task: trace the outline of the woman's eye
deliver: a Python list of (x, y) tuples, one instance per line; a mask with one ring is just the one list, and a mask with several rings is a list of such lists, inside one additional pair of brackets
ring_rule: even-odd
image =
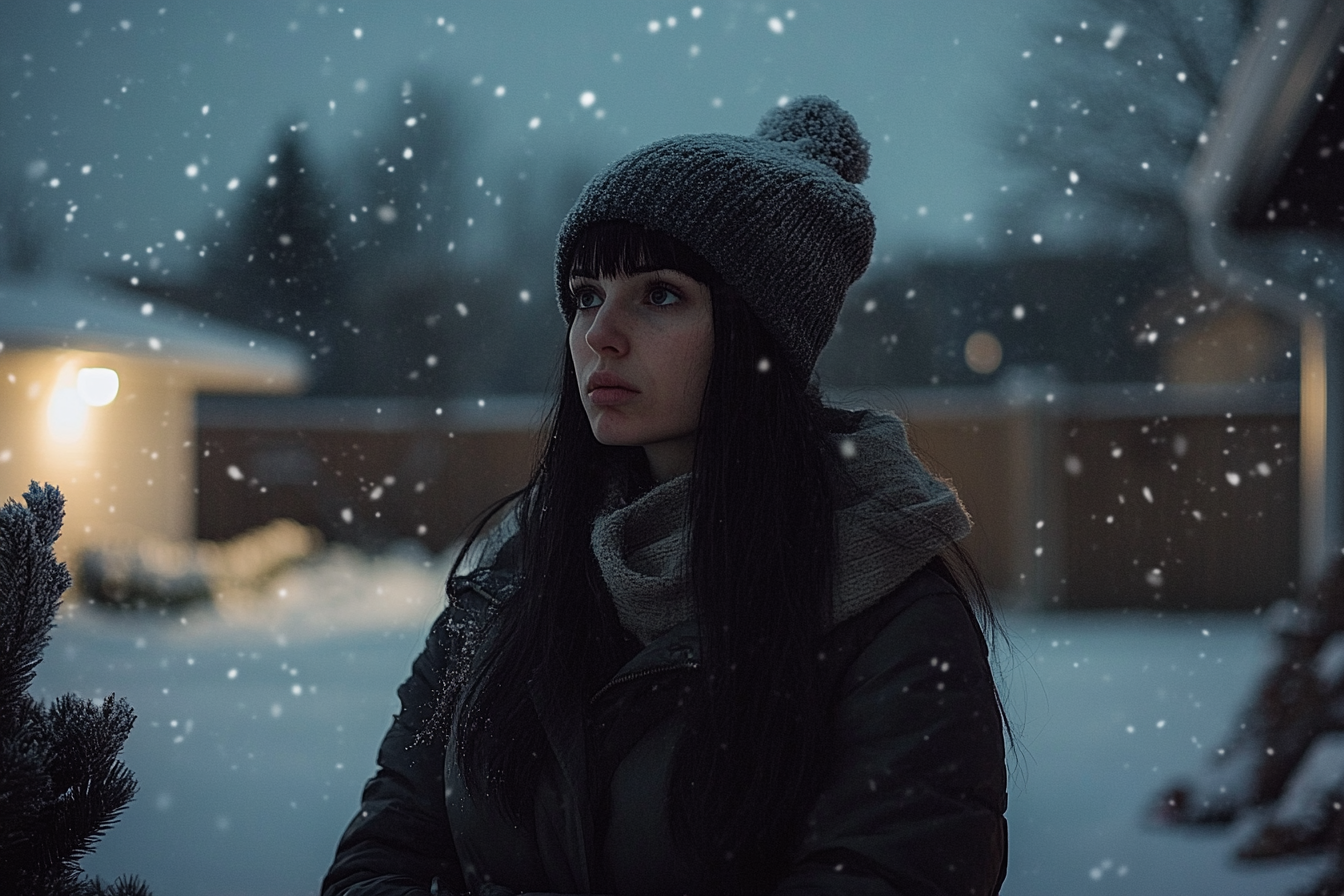
[(595, 291), (588, 289), (576, 291), (575, 296), (576, 306), (580, 309), (590, 309), (595, 308), (601, 305), (602, 301)]
[(680, 296), (665, 286), (656, 286), (651, 291), (649, 295), (649, 302), (656, 306), (664, 306), (674, 304), (680, 300)]

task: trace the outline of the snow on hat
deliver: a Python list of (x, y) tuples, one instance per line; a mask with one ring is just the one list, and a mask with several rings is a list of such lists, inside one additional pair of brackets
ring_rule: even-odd
[(573, 251), (584, 228), (601, 222), (623, 221), (666, 233), (695, 250), (744, 299), (801, 374), (808, 376), (835, 326), (846, 292), (870, 262), (875, 235), (874, 219), (867, 200), (856, 186), (866, 178), (870, 160), (869, 147), (851, 116), (826, 96), (807, 96), (768, 111), (753, 136), (687, 135), (658, 141), (617, 160), (589, 182), (564, 221), (557, 240), (556, 273), (560, 309), (570, 321), (576, 309), (566, 289)]

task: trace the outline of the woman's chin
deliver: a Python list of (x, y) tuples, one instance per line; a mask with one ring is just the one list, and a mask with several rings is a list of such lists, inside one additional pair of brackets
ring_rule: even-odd
[(641, 447), (645, 444), (644, 440), (619, 433), (613, 433), (594, 429), (594, 436), (600, 444), (610, 447)]

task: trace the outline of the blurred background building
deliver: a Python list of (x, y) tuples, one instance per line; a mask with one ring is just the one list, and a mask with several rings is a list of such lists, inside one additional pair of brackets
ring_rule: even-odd
[[(1259, 10), (1251, 0), (1075, 0), (1008, 9), (988, 1), (938, 10), (902, 5), (587, 4), (581, 12), (514, 2), (475, 7), (241, 4), (199, 15), (136, 1), (114, 12), (77, 3), (44, 7), (0, 36), (0, 69), (14, 86), (0, 107), (0, 256), (10, 274), (0, 301), (19, 309), (34, 282), (72, 276), (125, 322), (127, 346), (175, 327), (232, 348), (237, 374), (184, 372), (210, 355), (203, 346), (173, 355), (177, 380), (157, 392), (187, 430), (173, 435), (174, 497), (151, 533), (224, 540), (281, 516), (319, 528), (327, 538), (378, 550), (405, 538), (440, 552), (490, 500), (524, 482), (562, 337), (553, 302), (553, 234), (579, 187), (606, 160), (674, 130), (750, 131), (765, 108), (797, 93), (828, 92), (854, 113), (874, 148), (873, 176), (865, 187), (879, 218), (879, 243), (870, 271), (854, 288), (818, 371), (831, 396), (905, 413), (917, 446), (959, 487), (977, 525), (969, 546), (1005, 603), (1050, 606), (1260, 607), (1297, 593), (1305, 570), (1299, 533), (1322, 518), (1299, 474), (1302, 320), (1249, 280), (1229, 279), (1203, 261), (1181, 191), (1190, 162), (1213, 135), (1208, 123)], [(126, 465), (116, 478), (118, 513), (149, 505), (166, 480)], [(63, 472), (9, 434), (3, 483)], [(0, 374), (32, 379), (15, 337), (1, 336)], [(83, 344), (78, 314), (43, 307), (70, 351)], [(68, 488), (81, 520), (113, 499)], [(130, 401), (88, 411), (90, 446), (100, 423)], [(1311, 307), (1327, 307), (1332, 286), (1308, 285)], [(303, 393), (303, 397), (243, 399), (240, 392)], [(136, 368), (123, 361), (123, 397)]]
[(67, 517), (60, 551), (69, 560), (87, 545), (150, 538), (181, 540), (196, 537), (199, 444), (195, 402), (200, 392), (287, 394), (304, 390), (309, 370), (298, 348), (275, 338), (150, 301), (134, 301), (125, 290), (86, 280), (32, 277), (0, 281), (0, 371), (0, 420), (4, 420), (0, 464), (0, 493), (17, 499), (33, 480), (58, 483), (67, 497)]

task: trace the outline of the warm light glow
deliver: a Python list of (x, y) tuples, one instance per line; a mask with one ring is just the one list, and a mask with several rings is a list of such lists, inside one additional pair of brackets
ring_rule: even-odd
[(1327, 461), (1330, 448), (1327, 421), (1327, 363), (1335, 363), (1328, 353), (1334, 351), (1327, 340), (1325, 325), (1311, 315), (1303, 315), (1300, 348), (1300, 405), (1299, 428), (1300, 459), (1299, 480), (1299, 557), (1301, 581), (1319, 581), (1329, 568), (1338, 549), (1339, 533), (1332, 530), (1329, 503), (1331, 489), (1327, 474)]
[(47, 408), (47, 419), (49, 431), (53, 439), (63, 442), (75, 442), (83, 435), (86, 426), (88, 406), (75, 388), (67, 386), (58, 386), (53, 392)]
[(79, 396), (87, 406), (100, 407), (110, 404), (118, 394), (119, 384), (118, 374), (110, 368), (83, 368), (77, 374), (76, 387)]
[(1003, 356), (1002, 346), (998, 338), (988, 331), (980, 330), (971, 334), (965, 343), (964, 356), (968, 367), (976, 373), (989, 374), (997, 370), (1002, 362)]

